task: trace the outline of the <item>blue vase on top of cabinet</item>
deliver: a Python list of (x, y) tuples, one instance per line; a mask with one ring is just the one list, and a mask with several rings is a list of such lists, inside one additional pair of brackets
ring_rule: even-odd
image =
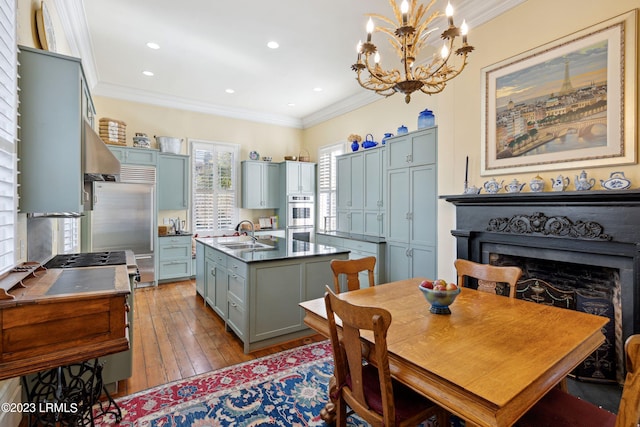
[(418, 129), (421, 129), (435, 126), (435, 117), (432, 111), (428, 109), (426, 109), (419, 113), (418, 120)]

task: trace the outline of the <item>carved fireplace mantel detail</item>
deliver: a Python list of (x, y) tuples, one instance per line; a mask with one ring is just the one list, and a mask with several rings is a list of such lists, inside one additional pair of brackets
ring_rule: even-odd
[(568, 237), (581, 239), (612, 240), (611, 236), (604, 233), (604, 227), (599, 223), (592, 221), (573, 221), (565, 216), (547, 216), (541, 212), (536, 212), (531, 215), (522, 214), (514, 215), (510, 218), (502, 217), (495, 217), (490, 219), (487, 231), (496, 232), (501, 232), (517, 234), (541, 234), (547, 236)]

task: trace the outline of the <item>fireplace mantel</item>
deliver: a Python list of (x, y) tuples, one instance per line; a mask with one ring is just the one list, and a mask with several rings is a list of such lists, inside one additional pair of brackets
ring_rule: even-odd
[(530, 192), (510, 193), (484, 194), (474, 194), (444, 195), (439, 197), (457, 206), (462, 205), (512, 205), (525, 204), (530, 205), (534, 204), (575, 205), (589, 204), (590, 205), (605, 205), (622, 203), (625, 204), (631, 203), (640, 205), (640, 189), (633, 190), (589, 191)]
[(566, 191), (560, 192), (480, 194), (476, 195), (445, 195), (439, 197), (456, 206), (456, 226), (451, 232), (456, 239), (457, 257), (481, 263), (488, 263), (492, 254), (504, 254), (537, 259), (617, 269), (620, 278), (621, 320), (620, 324), (622, 341), (632, 334), (640, 333), (640, 189), (609, 191)]

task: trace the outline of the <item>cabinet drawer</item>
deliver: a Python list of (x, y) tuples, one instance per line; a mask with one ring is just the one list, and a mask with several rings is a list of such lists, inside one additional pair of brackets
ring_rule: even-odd
[(227, 264), (227, 255), (221, 252), (211, 248), (207, 247), (205, 253), (205, 257), (214, 262), (220, 266), (226, 268)]
[(191, 274), (191, 259), (180, 261), (181, 260), (166, 261), (159, 261), (159, 280), (182, 277), (189, 277)]
[(242, 277), (230, 271), (229, 270), (228, 277), (228, 292), (234, 296), (240, 303), (244, 304), (245, 300), (245, 296), (246, 280)]
[(367, 252), (374, 254), (377, 253), (377, 244), (369, 242), (366, 242), (358, 240), (344, 239), (343, 244), (344, 247), (349, 249)]
[(235, 331), (239, 338), (244, 338), (245, 334), (244, 332), (246, 327), (245, 313), (245, 309), (244, 305), (233, 296), (234, 295), (229, 294), (227, 304), (228, 302), (228, 313), (227, 324)]
[(191, 253), (192, 249), (190, 243), (187, 244), (176, 243), (172, 244), (161, 244), (159, 250), (159, 261), (180, 260), (191, 259)]
[(228, 257), (227, 262), (227, 266), (230, 275), (235, 274), (245, 279), (247, 275), (247, 264), (232, 257)]

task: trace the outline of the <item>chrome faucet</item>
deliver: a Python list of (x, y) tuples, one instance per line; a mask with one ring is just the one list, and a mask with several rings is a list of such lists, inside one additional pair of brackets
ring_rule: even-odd
[(251, 233), (250, 237), (251, 237), (254, 244), (257, 240), (257, 238), (255, 236), (255, 227), (253, 222), (249, 220), (242, 220), (237, 224), (236, 229), (236, 231), (240, 231), (240, 228), (243, 223), (248, 223), (251, 227), (250, 229)]

